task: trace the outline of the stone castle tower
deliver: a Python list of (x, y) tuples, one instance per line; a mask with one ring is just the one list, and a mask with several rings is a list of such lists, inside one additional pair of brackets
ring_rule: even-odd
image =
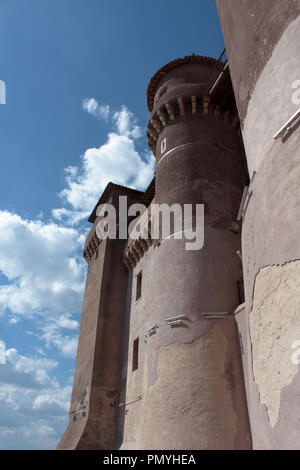
[[(300, 87), (300, 57), (296, 48), (300, 38), (300, 0), (250, 0), (217, 0), (229, 62), (194, 55), (173, 61), (161, 68), (151, 79), (147, 95), (150, 114), (147, 136), (157, 162), (155, 179), (144, 193), (109, 183), (89, 219), (93, 225), (86, 241), (84, 255), (88, 263), (88, 270), (70, 414), (69, 425), (59, 445), (60, 449), (262, 449), (300, 448), (299, 373), (294, 348), (300, 345), (300, 272), (299, 239), (300, 175), (298, 114), (292, 96), (297, 79)], [(155, 204), (204, 204), (204, 247), (200, 250), (185, 250), (185, 239), (144, 240), (142, 232), (149, 229), (147, 215)], [(96, 229), (98, 223), (97, 208), (104, 203), (111, 203), (119, 212), (120, 196), (127, 198), (128, 205), (138, 202), (146, 206), (143, 226), (136, 220), (140, 237), (124, 239), (99, 239)]]

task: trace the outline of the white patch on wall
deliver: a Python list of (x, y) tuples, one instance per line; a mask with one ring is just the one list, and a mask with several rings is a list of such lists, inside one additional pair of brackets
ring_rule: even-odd
[(261, 269), (256, 278), (253, 307), (250, 316), (250, 328), (253, 356), (253, 368), (254, 378), (260, 392), (260, 402), (266, 405), (271, 426), (275, 426), (279, 418), (281, 395), (282, 390), (290, 385), (299, 369), (299, 363), (295, 356), (296, 349), (300, 344), (300, 318), (299, 314), (300, 302), (300, 261), (294, 261), (282, 266), (269, 266)]
[(164, 138), (161, 143), (161, 154), (162, 154), (166, 151), (167, 145), (167, 138)]

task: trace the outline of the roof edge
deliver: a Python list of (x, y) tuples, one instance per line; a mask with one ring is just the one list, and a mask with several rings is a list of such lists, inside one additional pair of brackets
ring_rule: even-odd
[(183, 65), (195, 63), (207, 65), (214, 65), (218, 63), (223, 64), (219, 60), (206, 56), (201, 56), (194, 54), (185, 57), (176, 59), (168, 63), (162, 67), (154, 74), (150, 80), (147, 90), (147, 100), (149, 111), (152, 111), (153, 106), (154, 102), (154, 98), (157, 87), (159, 83), (165, 75), (174, 69), (178, 67)]
[(97, 214), (96, 216), (97, 209), (100, 205), (106, 203), (110, 195), (113, 190), (117, 190), (122, 194), (137, 196), (138, 199), (141, 198), (144, 193), (143, 191), (136, 190), (128, 187), (109, 182), (105, 188), (101, 196), (88, 219), (87, 218), (88, 222), (92, 223), (96, 220)]

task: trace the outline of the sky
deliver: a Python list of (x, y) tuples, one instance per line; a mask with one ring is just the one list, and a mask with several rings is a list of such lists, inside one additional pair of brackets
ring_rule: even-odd
[(156, 162), (146, 143), (145, 133), (148, 117), (146, 91), (149, 80), (156, 70), (171, 60), (191, 54), (219, 57), (224, 45), (214, 0), (186, 0), (182, 3), (170, 0), (5, 0), (0, 0), (0, 79), (6, 84), (6, 104), (0, 104), (0, 416), (0, 449), (54, 449), (67, 425), (87, 263), (81, 258), (84, 240), (90, 225), (86, 219), (109, 181), (143, 190), (151, 180)]

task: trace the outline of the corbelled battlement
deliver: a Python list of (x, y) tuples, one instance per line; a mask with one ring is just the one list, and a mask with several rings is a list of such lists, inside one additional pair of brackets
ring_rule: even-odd
[(188, 95), (174, 98), (170, 101), (161, 105), (157, 111), (153, 113), (148, 123), (147, 133), (148, 143), (151, 150), (155, 153), (157, 141), (164, 128), (177, 122), (180, 120), (184, 120), (189, 116), (204, 115), (212, 114), (217, 118), (215, 119), (223, 120), (240, 132), (240, 124), (238, 115), (236, 111), (232, 111), (212, 102), (210, 96), (206, 95)]

